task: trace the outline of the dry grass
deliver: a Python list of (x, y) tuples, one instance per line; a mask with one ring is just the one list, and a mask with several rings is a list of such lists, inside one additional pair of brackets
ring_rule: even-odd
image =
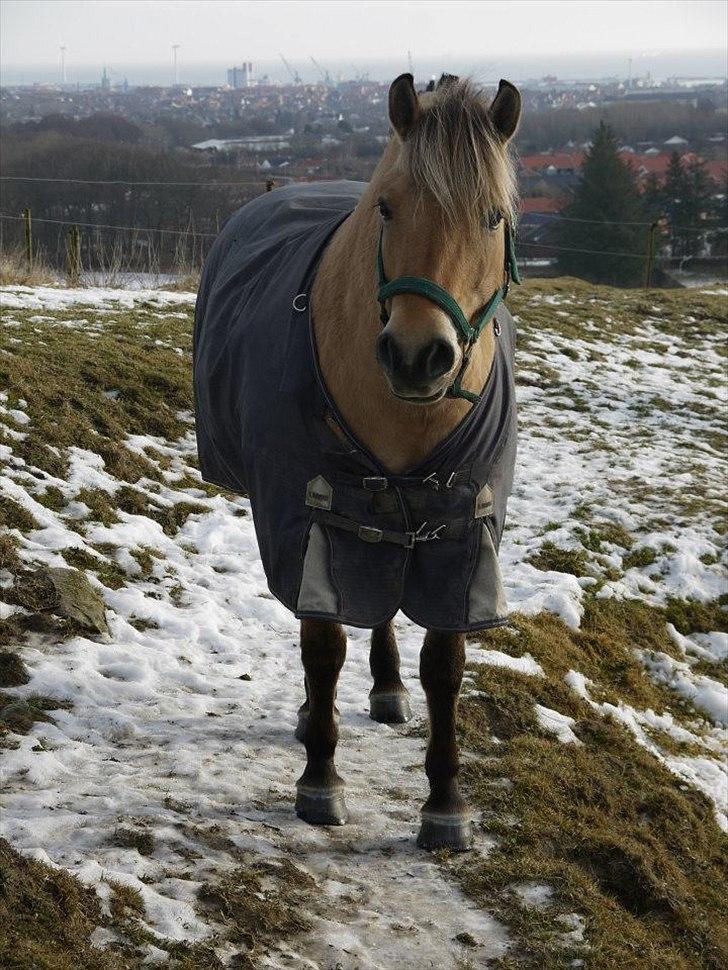
[(58, 284), (58, 275), (54, 273), (52, 269), (44, 263), (41, 255), (35, 258), (31, 267), (28, 267), (26, 258), (23, 252), (19, 250), (0, 252), (0, 285), (22, 285), (33, 286)]
[[(695, 725), (700, 715), (667, 689), (652, 682), (633, 654), (633, 646), (675, 653), (664, 626), (669, 612), (637, 602), (593, 601), (589, 602), (580, 631), (572, 631), (554, 616), (514, 617), (515, 634), (500, 630), (478, 636), (484, 645), (518, 655), (528, 651), (543, 667), (546, 677), (527, 677), (508, 670), (478, 664), (472, 673), (478, 694), (463, 699), (460, 722), (463, 747), (477, 757), (468, 759), (462, 772), (470, 799), (483, 811), (483, 827), (499, 841), (487, 858), (452, 865), (467, 892), (507, 922), (517, 942), (499, 966), (556, 970), (579, 958), (598, 970), (686, 970), (724, 967), (728, 958), (728, 909), (722, 890), (728, 857), (728, 841), (717, 825), (708, 799), (676, 778), (619, 723), (599, 714), (564, 683), (564, 673), (575, 668), (594, 681), (593, 698), (671, 713), (676, 721)], [(564, 744), (539, 727), (534, 708), (537, 703), (572, 717), (581, 745)], [(525, 906), (512, 887), (524, 881), (544, 882), (554, 889), (553, 903), (543, 910)], [(690, 609), (680, 614), (686, 633), (704, 626), (703, 611), (710, 614), (710, 629), (726, 628), (726, 614), (713, 603), (690, 620)], [(588, 949), (564, 937), (563, 915), (575, 912), (585, 918)], [(670, 753), (692, 754), (656, 734), (654, 739)]]

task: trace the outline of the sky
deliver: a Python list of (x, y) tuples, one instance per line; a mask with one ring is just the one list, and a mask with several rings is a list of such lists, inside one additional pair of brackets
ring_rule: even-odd
[(724, 47), (728, 29), (726, 0), (507, 0), (419, 0), (410, 3), (403, 0), (255, 0), (0, 0), (0, 61), (4, 69), (25, 64), (57, 66), (61, 43), (67, 46), (68, 65), (169, 63), (172, 43), (180, 44), (181, 63), (260, 61), (277, 60), (281, 51), (291, 60), (308, 61), (310, 54), (320, 59), (403, 58), (409, 49), (415, 57), (499, 57), (616, 51), (650, 52)]

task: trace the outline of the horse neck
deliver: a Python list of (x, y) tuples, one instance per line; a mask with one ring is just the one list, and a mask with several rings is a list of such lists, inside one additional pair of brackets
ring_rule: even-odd
[[(376, 255), (379, 232), (379, 218), (376, 208), (376, 175), (352, 214), (335, 233), (321, 261), (312, 293), (312, 320), (320, 368), (328, 390), (348, 427), (388, 471), (399, 474), (420, 464), (472, 408), (466, 400), (447, 398), (428, 406), (411, 405), (397, 399), (391, 392), (375, 356), (376, 340), (381, 330), (377, 292)], [(463, 385), (468, 391), (479, 392), (488, 376), (494, 355), (494, 341), (489, 327), (475, 346)]]

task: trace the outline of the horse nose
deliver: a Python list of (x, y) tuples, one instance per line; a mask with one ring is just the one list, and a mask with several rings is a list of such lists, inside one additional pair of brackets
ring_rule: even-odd
[(436, 338), (418, 352), (412, 368), (415, 379), (433, 381), (447, 373), (452, 369), (455, 361), (455, 352), (451, 343), (441, 338)]
[(396, 338), (385, 330), (380, 336), (377, 343), (377, 360), (393, 380), (404, 386), (421, 386), (430, 384), (451, 370), (455, 362), (455, 350), (451, 343), (441, 338), (435, 338), (416, 351), (413, 357), (408, 360)]
[(395, 339), (385, 331), (379, 337), (377, 343), (376, 352), (377, 360), (387, 373), (393, 376), (401, 372), (404, 365), (404, 359), (400, 348)]

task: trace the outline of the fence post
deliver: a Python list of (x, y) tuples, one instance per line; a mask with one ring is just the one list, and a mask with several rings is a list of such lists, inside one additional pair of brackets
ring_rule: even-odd
[(74, 287), (79, 285), (81, 272), (81, 235), (78, 227), (72, 226), (69, 230), (66, 242), (66, 259), (68, 280), (70, 286)]
[(658, 226), (658, 221), (653, 221), (650, 226), (648, 237), (645, 272), (645, 289), (650, 289), (654, 259), (654, 253), (655, 237)]
[(33, 257), (32, 234), (32, 229), (31, 212), (30, 208), (25, 208), (22, 213), (22, 217), (24, 222), (26, 259), (28, 272), (32, 271)]

